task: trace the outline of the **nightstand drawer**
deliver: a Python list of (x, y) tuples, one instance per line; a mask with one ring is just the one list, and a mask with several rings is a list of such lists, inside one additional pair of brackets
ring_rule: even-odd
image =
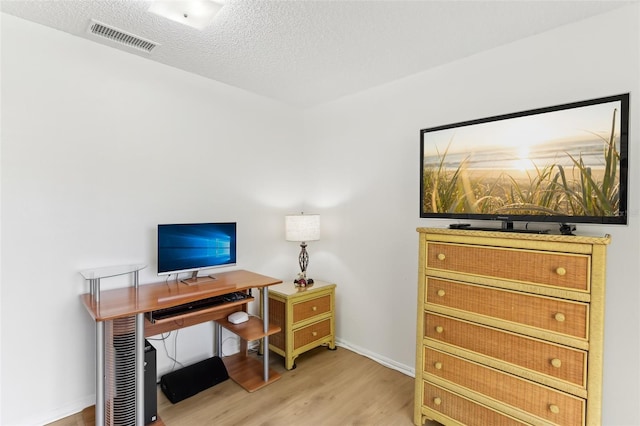
[(331, 324), (331, 319), (327, 319), (319, 322), (314, 323), (294, 331), (294, 350), (332, 335)]
[(475, 353), (514, 365), (576, 385), (582, 388), (586, 387), (586, 374), (587, 352), (493, 328), (430, 313), (425, 313), (425, 337), (462, 348)]
[(523, 325), (579, 338), (586, 339), (588, 334), (588, 304), (530, 294), (450, 281), (427, 277), (426, 302), (431, 304), (481, 315)]
[(447, 391), (428, 382), (424, 382), (423, 405), (463, 424), (470, 425), (480, 425), (503, 426), (524, 425), (526, 424), (506, 415), (495, 411), (485, 406), (474, 402), (454, 393)]
[(320, 297), (293, 304), (293, 321), (294, 327), (299, 322), (317, 316), (331, 312), (331, 295), (329, 294)]
[(567, 425), (583, 425), (585, 421), (585, 400), (565, 393), (488, 367), (437, 351), (425, 347), (424, 360), (424, 372), (451, 382), (515, 408), (519, 409), (556, 424)]
[(590, 257), (585, 255), (557, 253), (531, 250), (522, 250), (480, 246), (443, 243), (428, 243), (426, 264), (428, 269), (435, 269), (473, 275), (509, 280), (582, 291), (589, 291)]

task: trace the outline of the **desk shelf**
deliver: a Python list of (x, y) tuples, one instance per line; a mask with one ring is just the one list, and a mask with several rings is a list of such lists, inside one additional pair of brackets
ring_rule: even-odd
[(269, 368), (268, 380), (264, 382), (263, 375), (263, 364), (259, 361), (243, 353), (239, 353), (222, 358), (228, 373), (232, 380), (249, 392), (253, 392), (281, 378), (280, 374), (271, 368)]
[(273, 324), (269, 324), (267, 333), (265, 333), (262, 319), (256, 317), (250, 316), (247, 322), (238, 324), (234, 324), (230, 322), (225, 318), (220, 319), (215, 321), (218, 323), (224, 328), (232, 332), (247, 341), (253, 341), (261, 339), (266, 336), (275, 334), (281, 331), (281, 327)]
[[(255, 391), (280, 378), (279, 374), (266, 365), (247, 355), (246, 350), (241, 350), (240, 353), (222, 358), (228, 373), (232, 380), (249, 392)], [(251, 341), (259, 340), (282, 331), (280, 327), (269, 323), (265, 333), (265, 324), (264, 319), (256, 317), (250, 316), (248, 321), (238, 324), (234, 324), (223, 318), (215, 321), (218, 325), (237, 335), (246, 342)], [(265, 369), (267, 369), (266, 380), (265, 379)], [(244, 348), (246, 345), (240, 345)]]

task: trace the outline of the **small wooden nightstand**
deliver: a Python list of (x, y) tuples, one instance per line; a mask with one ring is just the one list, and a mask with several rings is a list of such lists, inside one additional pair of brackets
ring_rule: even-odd
[(294, 360), (298, 355), (321, 345), (327, 345), (330, 349), (335, 350), (335, 284), (317, 281), (310, 287), (296, 287), (292, 282), (271, 286), (269, 290), (269, 320), (271, 324), (281, 327), (281, 331), (271, 336), (269, 340), (269, 348), (276, 353), (282, 355), (285, 359), (285, 368), (290, 370), (296, 367)]

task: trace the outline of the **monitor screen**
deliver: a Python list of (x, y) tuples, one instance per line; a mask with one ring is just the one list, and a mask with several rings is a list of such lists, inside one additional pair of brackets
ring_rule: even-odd
[(190, 272), (212, 268), (232, 265), (236, 264), (236, 223), (196, 223), (192, 224), (158, 224), (157, 237), (158, 275), (162, 275), (183, 272)]

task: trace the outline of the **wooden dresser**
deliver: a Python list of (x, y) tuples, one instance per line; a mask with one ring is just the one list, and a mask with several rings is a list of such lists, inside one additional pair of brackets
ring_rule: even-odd
[(419, 268), (415, 400), (414, 423), (419, 426), (429, 419), (445, 424), (490, 425), (601, 425), (601, 408), (606, 248), (611, 238), (419, 228)]
[(331, 349), (335, 349), (335, 284), (317, 281), (312, 286), (304, 287), (296, 287), (292, 282), (271, 286), (269, 293), (269, 322), (280, 327), (281, 331), (271, 336), (269, 348), (285, 358), (285, 369), (290, 370), (295, 368), (294, 360), (302, 353), (319, 346), (326, 345)]

